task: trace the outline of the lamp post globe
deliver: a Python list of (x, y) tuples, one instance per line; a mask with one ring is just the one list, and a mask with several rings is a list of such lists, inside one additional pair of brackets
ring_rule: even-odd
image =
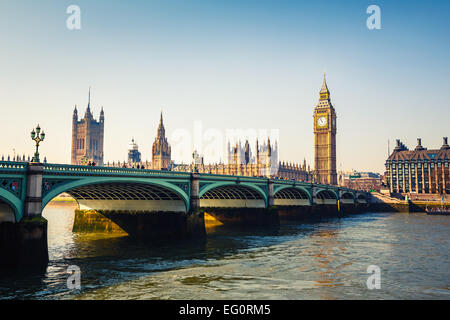
[(41, 129), (39, 125), (36, 128), (31, 131), (31, 139), (36, 142), (35, 143), (36, 149), (32, 162), (37, 163), (41, 162), (40, 161), (39, 158), (39, 154), (38, 150), (40, 142), (44, 141), (45, 137), (45, 134), (43, 130), (41, 134)]

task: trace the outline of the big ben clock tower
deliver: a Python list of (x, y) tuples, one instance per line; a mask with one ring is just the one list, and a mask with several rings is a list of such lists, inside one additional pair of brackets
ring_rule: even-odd
[(331, 103), (330, 94), (326, 82), (325, 73), (324, 75), (323, 84), (320, 93), (319, 102), (314, 111), (314, 129), (315, 141), (314, 145), (315, 151), (315, 183), (337, 185), (336, 158), (336, 114), (334, 108)]

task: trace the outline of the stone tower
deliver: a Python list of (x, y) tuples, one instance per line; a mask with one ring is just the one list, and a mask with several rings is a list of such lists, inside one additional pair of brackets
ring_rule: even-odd
[(325, 73), (324, 75), (323, 84), (320, 93), (319, 102), (314, 111), (314, 132), (315, 138), (314, 142), (315, 166), (315, 183), (337, 185), (336, 158), (336, 114), (334, 108), (331, 103), (330, 94), (326, 82)]
[(72, 126), (72, 141), (71, 164), (75, 165), (79, 165), (95, 162), (96, 165), (103, 165), (104, 126), (104, 115), (103, 106), (101, 110), (99, 121), (95, 120), (91, 112), (90, 105), (90, 89), (87, 108), (83, 119), (78, 122), (78, 114), (77, 107), (74, 108)]
[(248, 141), (247, 139), (244, 147), (244, 164), (249, 164), (251, 160), (251, 155), (250, 146)]
[(171, 165), (171, 148), (165, 136), (165, 129), (163, 123), (163, 117), (161, 111), (160, 123), (157, 131), (157, 135), (154, 141), (152, 149), (152, 169), (157, 170), (168, 170)]

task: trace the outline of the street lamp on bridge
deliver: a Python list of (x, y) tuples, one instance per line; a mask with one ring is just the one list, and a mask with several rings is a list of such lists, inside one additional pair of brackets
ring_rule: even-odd
[(36, 142), (35, 143), (36, 149), (32, 162), (38, 163), (40, 162), (39, 158), (39, 154), (38, 150), (40, 142), (44, 141), (45, 137), (45, 134), (43, 130), (41, 133), (41, 129), (39, 125), (38, 123), (38, 125), (35, 130), (34, 128), (31, 133), (31, 139)]

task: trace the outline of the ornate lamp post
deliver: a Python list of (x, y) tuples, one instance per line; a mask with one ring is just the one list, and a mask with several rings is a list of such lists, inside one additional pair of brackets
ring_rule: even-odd
[(194, 173), (197, 172), (196, 163), (196, 154), (195, 150), (192, 154), (193, 162), (193, 171)]
[(88, 161), (88, 158), (85, 156), (84, 156), (80, 159), (81, 165), (87, 165)]
[(45, 134), (43, 130), (41, 133), (41, 129), (39, 125), (35, 128), (37, 129), (33, 129), (31, 133), (31, 138), (34, 142), (35, 140), (36, 149), (32, 162), (38, 163), (40, 162), (39, 158), (39, 154), (38, 150), (40, 142), (44, 141), (45, 137)]

